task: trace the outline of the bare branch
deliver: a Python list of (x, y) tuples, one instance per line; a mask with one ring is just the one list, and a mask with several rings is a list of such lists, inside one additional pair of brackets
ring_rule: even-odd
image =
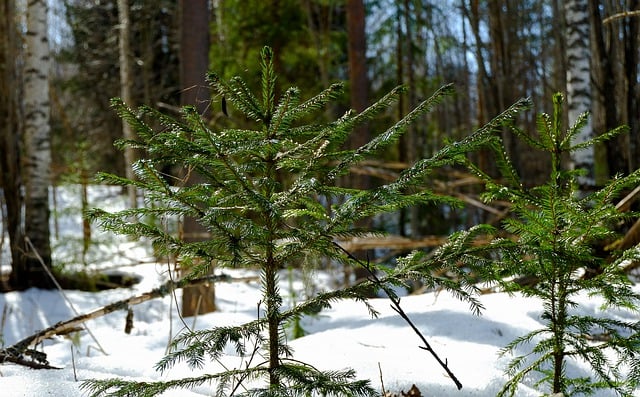
[(629, 17), (640, 16), (640, 10), (637, 10), (633, 11), (626, 11), (615, 14), (603, 19), (602, 23), (605, 24), (611, 23), (619, 19), (627, 18)]
[[(239, 281), (239, 279), (230, 277), (226, 275), (212, 275), (200, 278), (192, 279), (183, 278), (177, 281), (169, 280), (157, 288), (145, 293), (115, 302), (88, 313), (77, 316), (68, 320), (59, 322), (47, 328), (27, 337), (11, 346), (0, 350), (0, 363), (11, 362), (37, 369), (51, 369), (56, 368), (48, 365), (45, 353), (35, 351), (28, 347), (36, 345), (49, 338), (78, 330), (77, 326), (89, 320), (94, 319), (119, 310), (128, 310), (130, 306), (136, 305), (152, 299), (163, 297), (177, 289), (204, 283)], [(31, 360), (24, 357), (31, 356)]]

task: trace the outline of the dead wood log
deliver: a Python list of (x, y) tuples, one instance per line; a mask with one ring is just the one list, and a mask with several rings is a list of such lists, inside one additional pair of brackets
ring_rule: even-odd
[[(437, 247), (442, 245), (448, 241), (448, 236), (426, 236), (421, 238), (415, 239), (394, 235), (390, 235), (382, 236), (378, 234), (370, 234), (359, 237), (356, 237), (336, 242), (349, 251), (356, 251), (374, 249), (409, 250), (430, 247)], [(487, 244), (491, 239), (488, 237), (484, 238), (479, 238), (473, 243), (478, 245)]]
[(8, 362), (28, 367), (34, 369), (60, 369), (62, 368), (51, 366), (46, 359), (46, 355), (43, 353), (32, 349), (28, 349), (21, 354), (12, 354), (15, 352), (4, 353), (0, 353), (0, 363)]
[(89, 320), (94, 319), (119, 310), (128, 310), (130, 306), (136, 305), (152, 299), (163, 297), (177, 289), (201, 284), (217, 282), (247, 281), (255, 279), (251, 277), (247, 278), (233, 278), (227, 275), (213, 275), (194, 279), (184, 278), (176, 281), (170, 280), (158, 287), (148, 292), (112, 303), (88, 313), (77, 316), (68, 320), (59, 322), (43, 330), (37, 332), (6, 348), (0, 350), (0, 363), (10, 362), (38, 369), (57, 369), (49, 365), (45, 353), (31, 349), (30, 346), (34, 346), (57, 335), (62, 335), (79, 330), (78, 326)]

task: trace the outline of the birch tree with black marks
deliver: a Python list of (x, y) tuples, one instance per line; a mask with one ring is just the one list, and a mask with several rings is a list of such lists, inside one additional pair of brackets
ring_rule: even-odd
[(51, 266), (51, 253), (49, 223), (49, 188), (51, 181), (51, 142), (49, 85), (50, 63), (50, 53), (47, 22), (48, 6), (45, 0), (28, 1), (26, 23), (26, 49), (24, 59), (24, 92), (23, 96), (24, 114), (24, 142), (25, 156), (23, 160), (25, 191), (25, 237), (31, 244), (25, 241), (26, 265), (23, 277), (18, 277), (19, 287), (37, 286), (36, 287), (52, 288), (53, 284), (43, 266)]
[[(590, 28), (588, 0), (568, 0), (565, 2), (566, 34), (567, 48), (566, 52), (567, 62), (567, 99), (569, 124), (573, 125), (581, 119), (581, 115), (591, 111), (591, 85), (590, 77), (591, 73)], [(595, 185), (594, 161), (594, 147), (590, 146), (571, 153), (572, 166), (577, 169), (584, 169), (587, 173), (577, 180), (584, 187), (591, 187)], [(586, 117), (584, 127), (574, 139), (574, 145), (585, 142), (595, 137), (590, 119)]]

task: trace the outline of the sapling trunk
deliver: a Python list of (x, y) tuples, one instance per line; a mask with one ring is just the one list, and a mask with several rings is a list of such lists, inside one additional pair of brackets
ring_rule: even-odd
[(552, 288), (552, 302), (551, 325), (553, 332), (554, 343), (553, 344), (553, 393), (561, 393), (565, 391), (563, 371), (564, 359), (566, 353), (564, 343), (567, 311), (566, 288), (560, 276), (558, 281)]
[(271, 387), (275, 387), (279, 385), (279, 378), (277, 374), (277, 370), (279, 365), (279, 337), (280, 315), (280, 307), (277, 289), (277, 267), (274, 261), (272, 246), (269, 245), (267, 256), (267, 261), (265, 269), (265, 294), (267, 309), (267, 315), (269, 342), (269, 382)]

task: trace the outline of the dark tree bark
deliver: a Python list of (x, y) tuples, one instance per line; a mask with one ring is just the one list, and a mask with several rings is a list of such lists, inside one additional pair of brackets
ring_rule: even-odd
[[(628, 92), (627, 93), (626, 102), (629, 131), (629, 147), (628, 145), (629, 156), (628, 173), (636, 170), (640, 165), (640, 144), (637, 139), (640, 139), (640, 102), (639, 98), (640, 92), (640, 85), (638, 81), (639, 39), (639, 17), (625, 18), (626, 24), (625, 28), (624, 49), (624, 66)], [(628, 0), (629, 11), (636, 11), (640, 10), (640, 0)]]
[[(347, 0), (346, 7), (348, 42), (348, 52), (350, 95), (350, 107), (359, 112), (363, 111), (368, 105), (369, 82), (367, 73), (366, 56), (365, 13), (364, 2), (360, 0)], [(371, 135), (368, 125), (364, 124), (354, 130), (349, 139), (349, 146), (353, 149), (361, 146), (370, 141)], [(360, 189), (368, 189), (372, 185), (369, 175), (353, 175), (349, 182), (351, 186)], [(354, 271), (356, 280), (366, 279), (368, 273), (363, 269), (359, 268)], [(370, 224), (370, 219), (363, 219), (355, 226), (367, 228)]]
[[(368, 95), (369, 85), (367, 73), (366, 56), (365, 15), (365, 10), (363, 0), (347, 0), (347, 4), (346, 8), (347, 16), (348, 48), (349, 70), (350, 94), (350, 102), (351, 108), (359, 112), (363, 111), (368, 106)], [(351, 148), (359, 147), (370, 141), (370, 132), (368, 126), (364, 125), (357, 129), (351, 137), (350, 142)], [(358, 187), (365, 188), (369, 186), (369, 179), (364, 177), (359, 177)]]
[[(208, 69), (209, 39), (209, 13), (207, 0), (182, 0), (180, 4), (181, 16), (180, 58), (181, 104), (195, 106), (205, 119), (209, 110), (210, 99), (209, 90), (205, 78)], [(183, 289), (182, 302), (182, 315), (189, 316), (216, 311), (214, 283), (187, 287)], [(184, 221), (183, 229), (185, 241), (199, 241), (206, 235), (206, 231), (195, 219), (187, 217)], [(199, 176), (194, 173), (188, 173), (183, 175), (185, 184), (197, 183)], [(189, 269), (182, 269), (185, 274), (189, 272)]]
[(21, 178), (18, 117), (16, 113), (18, 109), (16, 95), (18, 88), (14, 83), (17, 79), (15, 62), (16, 56), (16, 28), (14, 24), (14, 2), (9, 0), (0, 0), (0, 154), (0, 172), (1, 176), (0, 183), (6, 211), (1, 217), (6, 220), (10, 246), (12, 270), (10, 280), (11, 287), (22, 289), (28, 287), (28, 278), (25, 259), (22, 252), (24, 237), (21, 219), (23, 200), (21, 193)]
[(209, 66), (209, 13), (207, 0), (181, 0), (180, 67), (180, 79), (181, 89), (180, 101), (182, 105), (191, 105), (196, 106), (200, 113), (206, 116), (208, 110), (210, 97), (209, 90), (205, 77)]
[[(603, 24), (598, 0), (589, 0), (589, 7), (593, 30), (592, 36), (594, 40), (593, 46), (594, 80), (594, 88), (593, 92), (594, 102), (594, 131), (607, 131), (616, 127), (619, 123), (619, 117), (617, 108), (615, 76), (614, 68), (612, 64), (614, 47), (606, 47), (605, 28)], [(626, 136), (618, 136), (605, 143), (606, 150), (607, 174), (612, 175), (626, 170), (627, 160), (627, 153), (620, 153), (625, 146)]]

